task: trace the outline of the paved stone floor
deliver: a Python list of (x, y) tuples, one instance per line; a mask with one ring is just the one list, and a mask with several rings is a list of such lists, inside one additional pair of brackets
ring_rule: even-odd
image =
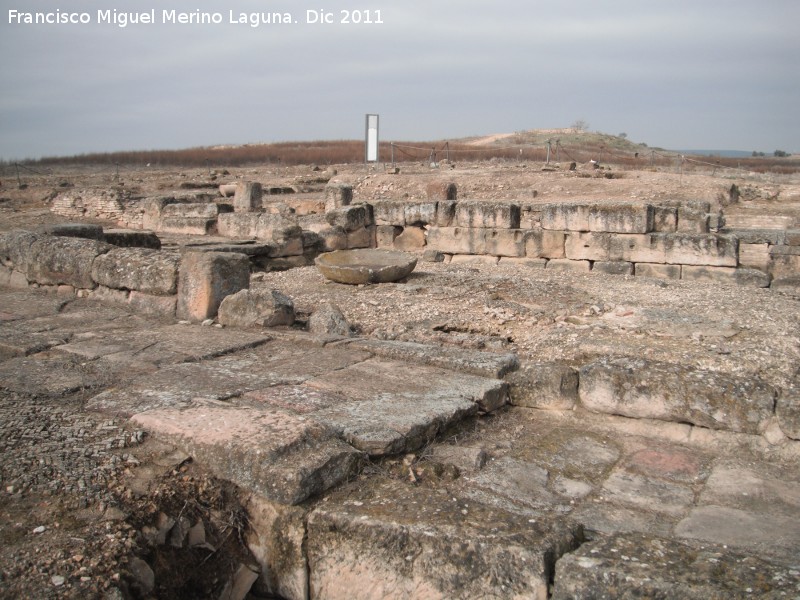
[[(182, 450), (218, 476), (236, 483), (266, 517), (253, 517), (256, 554), (263, 567), (264, 588), (288, 598), (465, 597), (595, 598), (631, 597), (641, 589), (654, 597), (800, 597), (800, 452), (797, 441), (772, 446), (761, 436), (710, 430), (685, 424), (586, 413), (583, 409), (548, 411), (507, 405), (509, 384), (502, 376), (515, 367), (513, 356), (473, 351), (455, 352), (389, 342), (319, 338), (294, 330), (242, 330), (148, 320), (119, 308), (27, 290), (1, 289), (0, 294), (0, 413), (3, 491), (8, 494), (102, 487), (108, 471), (134, 459), (135, 447), (147, 433)], [(32, 462), (49, 467), (38, 475), (25, 472)], [(58, 397), (73, 399), (59, 407)]]

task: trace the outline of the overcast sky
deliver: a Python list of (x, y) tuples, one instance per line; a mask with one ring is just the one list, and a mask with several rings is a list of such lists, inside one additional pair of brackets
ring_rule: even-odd
[[(0, 28), (0, 158), (7, 160), (100, 151), (167, 148), (296, 140), (364, 138), (364, 113), (380, 113), (380, 138), (387, 141), (434, 140), (539, 128), (567, 127), (581, 118), (591, 129), (613, 134), (625, 132), (632, 141), (673, 149), (800, 150), (800, 3), (796, 0), (666, 0), (574, 0), (567, 2), (528, 0), (380, 0), (364, 1), (201, 0), (191, 3), (175, 0), (80, 1), (3, 0)], [(87, 14), (91, 24), (11, 24), (12, 12), (51, 12), (57, 9)], [(122, 26), (98, 22), (98, 10), (115, 9), (119, 12), (155, 11), (156, 23)], [(262, 25), (230, 24), (230, 13), (290, 12), (295, 23)], [(163, 10), (220, 13), (221, 24), (163, 24)], [(342, 10), (368, 8), (373, 24), (341, 24)], [(306, 23), (307, 11), (331, 11), (333, 24)]]

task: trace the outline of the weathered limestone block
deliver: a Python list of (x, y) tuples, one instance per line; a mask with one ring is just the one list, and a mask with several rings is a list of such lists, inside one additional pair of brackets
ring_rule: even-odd
[(722, 545), (654, 537), (636, 533), (626, 533), (599, 537), (564, 555), (556, 563), (552, 600), (568, 600), (595, 598), (678, 598), (689, 600), (701, 600), (748, 597), (792, 597), (800, 584), (800, 579), (792, 568), (757, 557), (750, 553), (737, 553)]
[(104, 241), (103, 227), (99, 225), (80, 223), (62, 223), (43, 226), (38, 232), (48, 235), (89, 239)]
[[(738, 263), (738, 241), (735, 237), (716, 234), (652, 234), (653, 240), (663, 244), (666, 262), (671, 264), (736, 267)], [(657, 261), (642, 261), (646, 262), (659, 262)]]
[(426, 187), (426, 194), (428, 199), (446, 201), (453, 201), (457, 199), (457, 187), (455, 183), (451, 182), (431, 182)]
[(578, 396), (578, 372), (570, 366), (554, 363), (544, 363), (532, 364), (528, 363), (521, 366), (519, 370), (506, 377), (510, 387), (509, 392), (511, 404), (518, 406), (535, 408), (561, 410), (571, 410), (577, 402)]
[(200, 217), (189, 217), (163, 216), (158, 230), (167, 233), (172, 233), (186, 235), (207, 235), (215, 229), (216, 223), (216, 219), (208, 219)]
[(654, 220), (654, 213), (652, 205), (627, 203), (600, 203), (588, 206), (588, 223), (589, 231), (596, 232), (626, 233), (631, 234), (644, 234), (653, 230)]
[(786, 250), (799, 248), (795, 246), (773, 246), (771, 252), (771, 260), (770, 273), (774, 279), (784, 279), (794, 277), (800, 274), (800, 255), (788, 253), (780, 253), (775, 250), (779, 248)]
[(406, 204), (404, 211), (404, 218), (406, 225), (411, 225), (422, 226), (430, 224), (435, 224), (437, 212), (437, 202), (419, 202)]
[(591, 264), (589, 260), (552, 259), (547, 262), (546, 269), (563, 271), (584, 272), (588, 273), (591, 269)]
[(376, 248), (390, 248), (394, 247), (394, 240), (403, 232), (403, 228), (399, 226), (387, 225), (378, 225), (376, 228)]
[(261, 184), (256, 182), (238, 182), (233, 200), (234, 212), (256, 212), (262, 210), (262, 200), (263, 190)]
[(430, 248), (451, 254), (486, 254), (486, 233), (484, 229), (456, 227), (439, 227), (429, 229), (427, 243)]
[(62, 284), (71, 285), (76, 288), (93, 289), (97, 285), (91, 274), (93, 261), (99, 256), (111, 250), (113, 246), (100, 241), (75, 238), (48, 236), (43, 236), (31, 243), (27, 276), (28, 280), (47, 285), (57, 285)]
[(305, 509), (272, 502), (259, 495), (250, 495), (245, 504), (249, 525), (245, 540), (261, 568), (260, 578), (255, 584), (255, 590), (263, 595), (276, 595), (282, 598), (293, 599), (307, 599), (308, 579), (306, 556), (304, 552), (305, 526)]
[(298, 240), (299, 245), (302, 247), (302, 228), (297, 224), (296, 219), (279, 214), (261, 213), (258, 217), (255, 230), (256, 238), (268, 240), (276, 243), (280, 245), (284, 244), (290, 240)]
[(133, 290), (129, 294), (128, 299), (129, 305), (134, 311), (153, 316), (174, 318), (176, 313), (177, 296), (157, 296)]
[(485, 253), (496, 256), (521, 257), (526, 256), (526, 238), (530, 235), (528, 231), (517, 229), (487, 229), (485, 233)]
[(133, 415), (131, 421), (174, 444), (208, 468), (218, 477), (231, 481), (246, 490), (258, 493), (271, 501), (293, 506), (342, 482), (352, 475), (362, 455), (336, 437), (333, 433), (316, 423), (285, 411), (257, 409), (250, 407), (196, 404), (190, 408), (159, 408)]
[(431, 224), (440, 227), (449, 227), (454, 225), (455, 217), (455, 213), (457, 202), (441, 200), (437, 202), (435, 221)]
[(131, 229), (104, 229), (104, 241), (118, 247), (131, 247), (148, 248), (158, 250), (161, 248), (161, 242), (157, 235), (151, 231)]
[(215, 316), (221, 302), (227, 296), (249, 287), (250, 266), (248, 258), (244, 255), (236, 253), (208, 252), (186, 252), (181, 257), (178, 286), (177, 318), (199, 321)]
[(414, 251), (421, 250), (426, 244), (426, 232), (422, 227), (410, 226), (406, 226), (403, 230), (393, 241), (393, 248), (404, 251)]
[(689, 233), (707, 233), (709, 230), (709, 221), (710, 203), (703, 201), (688, 201), (681, 203), (678, 209), (678, 216), (677, 231)]
[(771, 263), (770, 246), (766, 243), (757, 244), (743, 243), (740, 238), (739, 245), (739, 264), (744, 267), (755, 268), (767, 272)]
[(673, 233), (677, 231), (678, 211), (677, 207), (667, 206), (653, 206), (653, 232)]
[(592, 266), (592, 272), (610, 275), (633, 275), (634, 271), (634, 266), (632, 262), (618, 261), (595, 261)]
[(374, 222), (371, 208), (366, 205), (362, 204), (339, 208), (326, 212), (326, 219), (329, 224), (333, 226), (341, 226), (346, 232), (351, 232), (361, 228), (371, 226)]
[(750, 269), (727, 267), (714, 267), (683, 265), (681, 272), (681, 279), (696, 281), (703, 281), (743, 285), (753, 287), (769, 287), (770, 281), (770, 276), (762, 271), (754, 269)]
[(353, 187), (350, 185), (339, 183), (325, 185), (325, 211), (329, 212), (333, 210), (351, 205), (353, 198)]
[(681, 279), (681, 265), (673, 265), (646, 263), (635, 263), (635, 276), (650, 277), (662, 279)]
[(18, 273), (27, 274), (30, 262), (31, 247), (35, 241), (43, 236), (29, 231), (21, 230), (14, 230), (0, 233), (0, 262), (14, 268)]
[(520, 206), (521, 213), (520, 220), (520, 229), (537, 229), (541, 228), (541, 221), (542, 209), (541, 205), (528, 203), (521, 203)]
[(212, 202), (196, 203), (180, 202), (182, 203), (174, 203), (165, 205), (162, 210), (162, 219), (167, 217), (212, 219), (216, 219), (219, 213), (218, 205)]
[(453, 264), (465, 264), (488, 265), (495, 265), (499, 263), (499, 257), (488, 255), (456, 254), (451, 256), (450, 263)]
[(243, 289), (235, 293), (227, 296), (221, 302), (218, 312), (218, 320), (222, 325), (238, 327), (270, 327), (294, 324), (295, 314), (293, 300), (276, 289)]
[[(537, 520), (475, 501), (439, 494), (429, 488), (405, 486), (395, 481), (378, 486), (362, 485), (345, 489), (348, 495), (338, 494), (309, 515), (307, 543), (311, 598), (362, 600), (378, 598), (424, 598), (428, 600), (462, 600), (478, 598), (527, 598), (531, 600), (545, 600), (548, 596), (548, 581), (556, 559), (579, 544), (582, 539), (582, 527), (557, 518)], [(387, 500), (393, 505), (389, 512), (384, 504)]]
[(687, 423), (714, 429), (754, 434), (760, 433), (760, 426), (772, 417), (776, 391), (760, 379), (641, 359), (620, 358), (599, 360), (581, 368), (579, 392), (581, 402), (588, 410), (637, 418), (644, 418)]
[(337, 250), (347, 249), (347, 234), (342, 227), (325, 225), (314, 229), (320, 239), (320, 247), (321, 251), (326, 252)]
[(547, 204), (541, 205), (541, 225), (543, 229), (561, 231), (589, 231), (589, 205), (583, 204)]
[(218, 189), (221, 196), (226, 198), (235, 196), (237, 185), (238, 184), (233, 183), (229, 184), (221, 184)]
[(124, 306), (129, 303), (129, 291), (109, 288), (101, 285), (92, 290), (89, 297), (102, 303), (110, 305)]
[(566, 258), (573, 260), (587, 260), (608, 261), (610, 257), (609, 251), (612, 235), (607, 233), (585, 232), (571, 232), (566, 236), (565, 247)]
[(541, 258), (558, 259), (565, 258), (565, 252), (566, 234), (562, 231), (555, 231), (538, 228), (530, 231), (526, 237), (526, 250), (525, 255), (530, 258)]
[(500, 257), (499, 264), (503, 265), (516, 266), (533, 269), (545, 269), (548, 260), (543, 258), (531, 258), (523, 257), (519, 258), (515, 257)]
[(520, 205), (512, 204), (472, 201), (461, 201), (456, 204), (455, 215), (455, 223), (458, 227), (479, 228), (519, 229), (520, 221)]
[(118, 289), (136, 290), (147, 294), (158, 295), (176, 294), (177, 288), (179, 257), (155, 250), (142, 248), (119, 248), (115, 247), (94, 260), (91, 271), (92, 277), (98, 284), (111, 288)]
[(405, 209), (406, 203), (398, 201), (389, 201), (383, 200), (372, 203), (375, 225), (405, 226)]
[(171, 197), (154, 197), (145, 199), (143, 204), (142, 225), (143, 229), (158, 231), (160, 230), (162, 213), (164, 207), (171, 203), (175, 202), (175, 199)]
[(800, 246), (800, 229), (789, 229), (785, 231), (785, 244), (789, 246)]
[(350, 249), (371, 248), (375, 247), (375, 240), (376, 230), (375, 226), (367, 226), (356, 229), (356, 230), (347, 232), (347, 248)]
[(666, 263), (666, 248), (664, 238), (656, 234), (634, 234), (624, 235), (620, 234), (608, 237), (608, 251), (609, 259), (615, 261), (624, 261), (638, 263)]

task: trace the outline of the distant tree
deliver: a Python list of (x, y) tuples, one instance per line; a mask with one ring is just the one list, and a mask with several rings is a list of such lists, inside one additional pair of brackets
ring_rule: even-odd
[(758, 151), (753, 151), (752, 154), (753, 157), (764, 157), (766, 153)]
[(624, 132), (618, 134), (618, 137), (622, 139), (626, 139), (628, 136), (628, 134)]
[(586, 120), (582, 119), (577, 119), (571, 126), (571, 128), (576, 129), (579, 131), (584, 131), (588, 130), (589, 126), (589, 124)]
[(774, 157), (786, 157), (790, 155), (786, 152), (782, 150), (776, 150), (774, 153)]

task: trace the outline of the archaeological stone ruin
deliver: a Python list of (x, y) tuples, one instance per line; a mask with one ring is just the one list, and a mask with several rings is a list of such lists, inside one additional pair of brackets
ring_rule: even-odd
[[(180, 195), (142, 196), (114, 190), (70, 189), (59, 192), (49, 205), (66, 223), (0, 232), (0, 388), (56, 396), (87, 389), (86, 409), (119, 420), (176, 449), (218, 477), (237, 486), (249, 518), (246, 545), (252, 557), (233, 581), (247, 592), (294, 600), (346, 598), (800, 598), (800, 373), (797, 369), (797, 330), (755, 315), (765, 306), (799, 307), (800, 228), (768, 229), (726, 219), (725, 211), (706, 201), (487, 201), (459, 198), (457, 182), (437, 181), (427, 186), (427, 198), (359, 201), (351, 184), (329, 183), (318, 197), (293, 199), (293, 188), (242, 180)], [(432, 320), (431, 335), (462, 335), (454, 344), (361, 334), (336, 305), (315, 300), (310, 315), (272, 274), (295, 271), (340, 295), (358, 295), (363, 306), (378, 308), (384, 298), (401, 298), (409, 312), (436, 294), (464, 307), (485, 292), (484, 314), (502, 325), (525, 313), (529, 329), (546, 329), (553, 357), (462, 341), (479, 330)], [(389, 250), (411, 255), (411, 269), (393, 278), (320, 283), (328, 252)], [(741, 311), (726, 320), (712, 310), (668, 300), (671, 284), (707, 299), (715, 288)], [(594, 300), (603, 282), (642, 286), (642, 305), (625, 303), (625, 288), (612, 288), (613, 305)], [(517, 278), (543, 287), (529, 307), (502, 287)], [(161, 535), (189, 539), (175, 518)], [(736, 365), (731, 357), (747, 351), (757, 358)], [(472, 287), (449, 286), (448, 272), (459, 278)]]

